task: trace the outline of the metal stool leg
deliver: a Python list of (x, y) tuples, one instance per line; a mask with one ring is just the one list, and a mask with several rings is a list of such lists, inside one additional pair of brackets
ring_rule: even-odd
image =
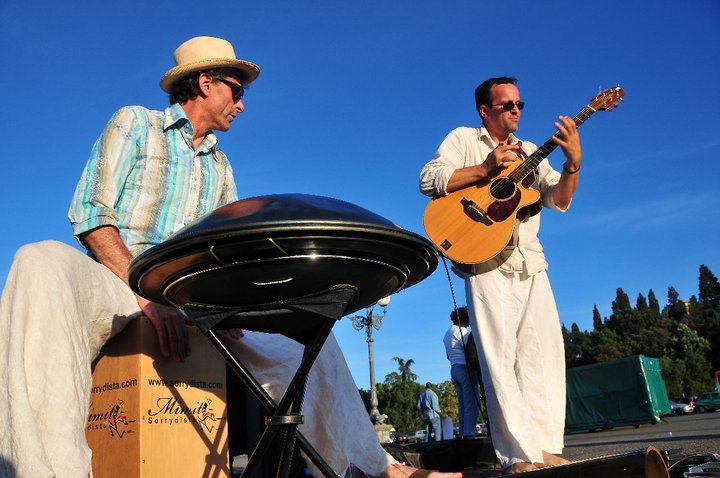
[[(301, 423), (301, 415), (297, 412), (298, 419), (291, 419), (289, 423), (277, 423), (279, 418), (285, 416), (290, 407), (304, 389), (308, 373), (319, 353), (334, 324), (334, 319), (324, 320), (322, 326), (309, 345), (306, 345), (301, 363), (279, 404), (275, 402), (250, 373), (247, 369), (221, 341), (212, 329), (205, 332), (208, 338), (223, 356), (230, 367), (257, 398), (265, 409), (271, 414), (266, 421), (267, 427), (255, 449), (250, 457), (248, 464), (242, 476), (251, 476), (252, 471), (259, 463), (276, 437), (279, 427), (291, 427), (288, 436), (290, 442), (297, 442), (299, 447), (327, 478), (334, 478), (338, 476), (297, 429), (297, 425)], [(291, 458), (291, 454), (283, 453), (284, 460)], [(289, 472), (289, 464), (284, 466), (281, 462), (280, 469), (284, 468)]]

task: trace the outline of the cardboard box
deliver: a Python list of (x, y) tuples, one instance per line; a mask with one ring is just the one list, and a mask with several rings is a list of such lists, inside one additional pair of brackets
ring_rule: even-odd
[(221, 478), (230, 476), (227, 433), (225, 361), (206, 337), (195, 328), (190, 328), (190, 343), (192, 354), (185, 362), (177, 363), (161, 357), (154, 328), (146, 317), (134, 321), (121, 333), (106, 344), (93, 369), (93, 384), (86, 436), (93, 453), (93, 478), (122, 478), (204, 477)]

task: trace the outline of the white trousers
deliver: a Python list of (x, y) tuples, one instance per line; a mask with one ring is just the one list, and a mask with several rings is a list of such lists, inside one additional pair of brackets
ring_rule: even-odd
[[(0, 302), (0, 478), (78, 478), (91, 476), (91, 452), (85, 439), (85, 428), (89, 406), (91, 382), (91, 363), (106, 340), (119, 332), (140, 313), (135, 297), (126, 285), (106, 268), (70, 246), (54, 241), (46, 241), (25, 246), (16, 253)], [(330, 335), (309, 375), (303, 410), (306, 424), (300, 426), (301, 432), (338, 474), (343, 475), (351, 463), (372, 475), (378, 475), (390, 464), (396, 462), (380, 446), (347, 365), (334, 337)], [(245, 336), (231, 345), (237, 355), (276, 401), (282, 396), (301, 359), (302, 345), (281, 335), (246, 332)]]
[(542, 462), (542, 452), (562, 453), (565, 416), (565, 374), (564, 349), (559, 319), (553, 294), (545, 271), (531, 276), (518, 273), (503, 273), (497, 269), (486, 273), (468, 276), (465, 283), (468, 307), (476, 340), (484, 385), (492, 439), (498, 459), (503, 467), (522, 461), (531, 462)]

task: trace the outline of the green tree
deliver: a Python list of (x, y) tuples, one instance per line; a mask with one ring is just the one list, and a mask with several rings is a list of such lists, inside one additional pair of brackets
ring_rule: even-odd
[(393, 386), (401, 382), (401, 375), (396, 372), (391, 372), (385, 376), (384, 383), (389, 386)]
[(616, 298), (612, 304), (612, 310), (613, 314), (621, 314), (625, 312), (630, 312), (632, 309), (628, 295), (624, 292), (622, 288), (617, 288), (616, 293)]
[(636, 301), (636, 310), (641, 313), (646, 313), (649, 309), (648, 302), (642, 294), (638, 294), (638, 297)]
[(648, 296), (648, 304), (650, 313), (659, 318), (660, 316), (660, 308), (659, 303), (653, 290), (650, 288)]
[(369, 416), (370, 406), (370, 391), (362, 388), (359, 388), (358, 390), (362, 401)]
[(388, 416), (387, 422), (392, 424), (398, 432), (406, 432), (421, 428), (423, 424), (422, 416), (417, 409), (417, 400), (425, 387), (414, 381), (407, 381), (405, 382), (399, 382), (392, 386), (385, 384), (377, 384), (377, 390), (378, 394), (379, 410)]
[(661, 363), (662, 375), (665, 382), (668, 395), (672, 399), (693, 395), (685, 392), (689, 389), (684, 382), (686, 377), (685, 360), (673, 358), (664, 355), (661, 359)]
[(594, 355), (593, 358), (594, 362), (600, 362), (622, 358), (630, 355), (627, 346), (620, 338), (619, 334), (613, 330), (608, 328), (604, 328), (598, 332), (592, 334)]
[(612, 313), (609, 318), (605, 321), (605, 327), (615, 332), (619, 339), (623, 340), (629, 336), (636, 335), (642, 328), (637, 310), (633, 308), (630, 302), (629, 296), (620, 288), (616, 289), (616, 297), (612, 304)]
[(679, 298), (679, 294), (674, 287), (668, 287), (668, 303), (665, 309), (665, 312), (669, 318), (671, 320), (675, 323), (680, 323), (686, 318), (688, 311), (686, 305)]
[(670, 334), (668, 327), (670, 322), (663, 323), (656, 298), (651, 290), (648, 295), (649, 299), (645, 299), (643, 295), (639, 293), (636, 303), (636, 307), (633, 316), (631, 327), (627, 330), (621, 331), (621, 336), (627, 347), (631, 355), (645, 355), (659, 358), (663, 356)]
[(720, 370), (720, 286), (717, 279), (707, 266), (701, 264), (699, 274), (699, 289), (698, 300), (690, 300), (689, 315), (688, 323), (704, 338), (709, 342), (710, 346), (708, 357), (713, 370)]
[(677, 325), (675, 332), (670, 339), (663, 364), (664, 367), (666, 361), (669, 367), (667, 374), (663, 368), (663, 375), (666, 380), (670, 396), (684, 396), (695, 395), (705, 392), (711, 388), (712, 384), (710, 363), (706, 355), (710, 348), (709, 342), (686, 324), (682, 323)]
[(630, 340), (626, 340), (627, 347), (630, 355), (643, 355), (660, 358), (664, 355), (667, 343), (670, 337), (670, 332), (665, 328), (661, 326), (656, 326), (650, 325), (643, 328), (635, 335)]
[(603, 327), (603, 320), (599, 311), (596, 304), (595, 303), (593, 310), (593, 330), (598, 331)]
[(563, 324), (562, 330), (565, 347), (565, 353), (566, 367), (573, 367), (590, 364), (593, 360), (592, 353), (593, 352), (592, 341), (589, 334), (580, 330), (577, 324), (573, 323), (569, 332)]
[(458, 400), (455, 387), (451, 380), (446, 380), (436, 385), (435, 390), (438, 396), (440, 405), (440, 409), (444, 415), (450, 416), (455, 422), (458, 417)]
[(718, 280), (706, 265), (701, 265), (699, 272), (699, 302), (713, 306), (720, 306), (720, 284)]
[(407, 361), (399, 357), (392, 357), (398, 364), (398, 370), (400, 377), (400, 381), (404, 383), (404, 382), (413, 381), (413, 382), (417, 380), (417, 375), (411, 371), (411, 366), (415, 363), (413, 359), (408, 359)]

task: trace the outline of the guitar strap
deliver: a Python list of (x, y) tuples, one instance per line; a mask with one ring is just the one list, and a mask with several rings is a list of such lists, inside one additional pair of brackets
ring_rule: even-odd
[(516, 143), (519, 148), (519, 153), (523, 160), (524, 159), (528, 159), (529, 156), (526, 153), (523, 149), (522, 147), (522, 143), (521, 141), (517, 141), (517, 143)]
[[(519, 240), (519, 232), (517, 226), (515, 228), (509, 242), (509, 246), (511, 243), (513, 247), (517, 247)], [(527, 154), (524, 150), (522, 146), (522, 141), (518, 140), (516, 144), (519, 148), (518, 151), (520, 156), (523, 160), (527, 160), (529, 156)], [(517, 220), (522, 222), (528, 217), (526, 216), (524, 217), (518, 217)]]
[[(519, 146), (519, 151), (518, 149), (519, 154), (522, 159), (527, 160), (529, 157), (522, 147), (522, 142), (518, 140), (516, 144)], [(537, 168), (535, 168), (534, 171), (535, 176), (537, 177)]]

